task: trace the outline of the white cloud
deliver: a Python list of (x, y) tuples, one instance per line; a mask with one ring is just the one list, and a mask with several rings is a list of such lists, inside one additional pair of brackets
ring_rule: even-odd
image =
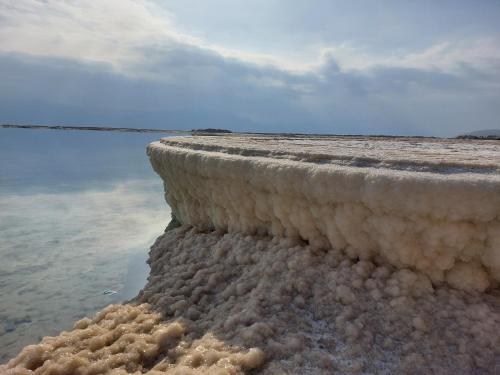
[[(208, 123), (237, 130), (258, 131), (279, 131), (354, 132), (453, 135), (461, 132), (497, 126), (500, 66), (499, 40), (494, 33), (487, 37), (442, 37), (393, 51), (389, 47), (368, 49), (355, 41), (311, 43), (296, 50), (246, 50), (215, 43), (203, 34), (196, 38), (188, 34), (189, 27), (180, 32), (174, 17), (152, 0), (91, 0), (83, 2), (55, 0), (38, 1), (18, 0), (0, 0), (0, 68), (5, 72), (2, 83), (0, 108), (6, 121), (21, 122), (105, 123), (114, 126), (136, 126), (141, 123), (153, 127), (194, 128)], [(108, 69), (88, 61), (107, 64), (114, 69)]]
[(181, 44), (191, 47), (197, 47), (215, 52), (226, 58), (236, 59), (263, 65), (281, 65), (292, 68), (294, 64), (287, 64), (270, 55), (251, 53), (217, 46), (189, 35), (178, 32), (172, 23), (170, 14), (162, 8), (147, 0), (97, 0), (81, 2), (74, 0), (69, 1), (55, 0), (38, 1), (28, 0), (5, 0), (0, 6), (0, 12), (3, 16), (0, 25), (0, 52), (11, 52), (74, 59), (111, 64), (115, 69), (122, 70), (129, 65), (135, 65), (147, 59), (143, 51), (150, 49), (160, 49), (165, 51)]
[(75, 0), (4, 0), (0, 5), (0, 52), (11, 52), (74, 59), (111, 64), (116, 70), (130, 74), (147, 73), (137, 71), (142, 64), (148, 61), (147, 51), (158, 50), (168, 54), (168, 50), (180, 47), (196, 48), (215, 53), (224, 58), (265, 66), (272, 66), (288, 71), (303, 72), (320, 70), (326, 58), (334, 58), (343, 70), (366, 70), (376, 66), (398, 67), (452, 71), (464, 64), (483, 69), (499, 64), (500, 58), (499, 39), (491, 38), (438, 42), (420, 51), (396, 51), (390, 54), (376, 54), (346, 41), (337, 45), (319, 45), (305, 46), (311, 55), (298, 58), (295, 51), (290, 51), (290, 56), (257, 52), (227, 47), (178, 31), (172, 14), (151, 0), (91, 0), (83, 2)]
[(136, 61), (143, 58), (141, 51), (144, 47), (168, 43), (174, 41), (193, 42), (189, 37), (178, 34), (171, 27), (168, 14), (148, 1), (138, 0), (75, 1), (49, 0), (44, 1), (22, 0), (7, 0), (0, 4), (0, 12), (4, 15), (0, 28), (0, 48), (2, 52), (14, 52), (45, 56), (59, 57), (109, 63), (116, 67), (128, 61)]
[(473, 68), (489, 71), (500, 69), (500, 39), (492, 37), (483, 37), (485, 38), (439, 42), (421, 50), (409, 53), (396, 51), (390, 55), (374, 54), (368, 54), (361, 49), (348, 43), (344, 43), (337, 46), (325, 46), (321, 48), (319, 63), (315, 66), (317, 68), (324, 64), (327, 59), (334, 58), (344, 70), (368, 70), (372, 68), (381, 66), (388, 67), (409, 68), (427, 70), (438, 70), (451, 73), (458, 73), (466, 65)]

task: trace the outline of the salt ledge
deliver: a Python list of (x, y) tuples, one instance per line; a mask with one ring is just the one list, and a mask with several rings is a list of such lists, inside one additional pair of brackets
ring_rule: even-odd
[(465, 141), (401, 138), (329, 137), (203, 136), (165, 138), (148, 146), (148, 153), (153, 167), (165, 183), (165, 196), (174, 214), (181, 222), (204, 230), (209, 229), (301, 239), (315, 247), (340, 249), (353, 258), (386, 262), (398, 268), (413, 268), (429, 276), (434, 283), (447, 282), (457, 289), (482, 291), (490, 287), (497, 287), (500, 277), (500, 144), (496, 142), (477, 143)]

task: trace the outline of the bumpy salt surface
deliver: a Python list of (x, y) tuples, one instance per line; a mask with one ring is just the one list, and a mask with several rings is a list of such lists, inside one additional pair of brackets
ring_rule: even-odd
[(209, 333), (196, 340), (188, 342), (183, 339), (185, 331), (184, 326), (178, 322), (162, 323), (160, 314), (152, 312), (147, 304), (137, 305), (110, 305), (98, 314), (93, 320), (84, 319), (77, 322), (73, 331), (63, 332), (60, 336), (44, 338), (40, 344), (27, 346), (19, 355), (4, 366), (0, 366), (0, 371), (5, 374), (19, 375), (32, 374), (62, 375), (83, 374), (146, 374), (242, 374), (244, 370), (257, 367), (263, 362), (264, 356), (261, 350), (255, 348), (245, 352), (227, 346)]
[(410, 270), (375, 264), (369, 261), (348, 259), (341, 251), (333, 249), (326, 251), (288, 239), (225, 233), (215, 231), (203, 233), (186, 225), (168, 232), (157, 240), (150, 253), (151, 273), (149, 283), (136, 299), (140, 306), (109, 306), (93, 320), (78, 321), (75, 330), (54, 338), (45, 338), (41, 344), (28, 347), (1, 370), (9, 374), (40, 374), (95, 374), (109, 372), (115, 374), (150, 372), (193, 374), (202, 373), (235, 374), (254, 369), (263, 374), (291, 373), (296, 374), (364, 373), (393, 374), (397, 373), (480, 374), (496, 374), (500, 368), (500, 295), (494, 292), (486, 293), (457, 291), (446, 286), (433, 287), (428, 277)]
[(434, 283), (444, 280), (458, 289), (483, 291), (490, 286), (495, 287), (500, 279), (500, 143), (475, 144), (470, 142), (403, 139), (350, 138), (182, 137), (151, 143), (148, 151), (153, 167), (165, 182), (166, 198), (180, 222), (202, 228), (300, 238), (317, 247), (341, 249), (353, 258), (372, 260), (379, 258), (399, 268), (410, 267), (428, 275)]
[[(184, 225), (166, 232), (150, 249), (151, 272), (147, 286), (131, 304), (110, 306), (93, 318), (77, 322), (74, 330), (29, 346), (0, 369), (1, 374), (138, 374), (142, 373), (199, 374), (329, 374), (333, 373), (372, 374), (500, 374), (500, 293), (495, 284), (499, 245), (494, 243), (499, 216), (497, 172), (434, 172), (398, 171), (384, 166), (366, 168), (329, 163), (304, 167), (304, 162), (263, 157), (229, 155), (224, 152), (195, 151), (194, 141), (178, 139), (190, 147), (155, 143), (148, 149), (154, 166), (166, 181), (166, 198)], [(418, 263), (419, 256), (438, 264), (442, 256), (452, 259), (447, 266)], [(473, 213), (452, 206), (459, 194)], [(387, 196), (381, 201), (383, 187), (394, 195), (395, 206)], [(400, 260), (402, 248), (416, 253)], [(212, 145), (225, 140), (219, 138), (199, 141)], [(225, 184), (218, 169), (226, 170)], [(402, 193), (411, 204), (403, 205)], [(327, 239), (314, 241), (313, 234)], [(446, 195), (437, 188), (450, 189)], [(314, 199), (325, 198), (323, 205)], [(438, 215), (437, 207), (446, 210)]]
[(330, 373), (336, 370), (346, 373), (438, 373), (453, 374), (494, 373), (500, 369), (500, 295), (454, 290), (446, 286), (433, 287), (428, 277), (407, 269), (397, 269), (389, 265), (377, 265), (369, 261), (347, 259), (341, 251), (333, 249), (326, 251), (285, 239), (213, 232), (205, 233), (184, 227), (166, 234), (155, 244), (150, 255), (152, 270), (149, 283), (139, 297), (139, 301), (146, 301), (163, 311), (167, 318), (180, 319), (187, 328), (187, 337), (194, 339), (208, 331), (227, 344), (242, 347), (258, 347), (264, 351), (267, 361), (261, 369), (262, 373)]

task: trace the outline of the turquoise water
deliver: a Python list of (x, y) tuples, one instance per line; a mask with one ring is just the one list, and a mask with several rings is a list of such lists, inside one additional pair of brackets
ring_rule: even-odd
[(170, 218), (170, 211), (164, 200), (161, 180), (151, 169), (145, 151), (146, 144), (165, 135), (156, 134), (8, 129), (0, 129), (0, 364), (14, 355), (24, 346), (36, 342), (42, 337), (70, 328), (75, 320), (92, 314), (110, 303), (117, 303), (133, 297), (144, 285), (149, 270), (146, 262), (148, 249), (156, 237), (162, 233)]

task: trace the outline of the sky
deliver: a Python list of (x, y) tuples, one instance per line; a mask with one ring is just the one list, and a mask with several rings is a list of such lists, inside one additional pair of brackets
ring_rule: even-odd
[(0, 0), (0, 123), (114, 126), (172, 129), (225, 128), (235, 131), (452, 136), (474, 130), (500, 128), (500, 2), (496, 0), (467, 1), (453, 0), (390, 1), (282, 0)]

